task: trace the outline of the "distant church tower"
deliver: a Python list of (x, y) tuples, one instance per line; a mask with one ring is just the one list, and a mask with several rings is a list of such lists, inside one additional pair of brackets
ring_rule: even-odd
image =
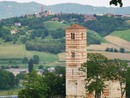
[(41, 6), (41, 13), (43, 13), (44, 9), (43, 10), (43, 6)]
[(82, 63), (86, 62), (87, 61), (87, 57), (86, 42), (86, 28), (76, 24), (75, 24), (71, 26), (66, 29), (66, 98), (85, 98), (85, 82), (83, 77), (81, 77), (82, 74), (83, 73), (78, 70)]

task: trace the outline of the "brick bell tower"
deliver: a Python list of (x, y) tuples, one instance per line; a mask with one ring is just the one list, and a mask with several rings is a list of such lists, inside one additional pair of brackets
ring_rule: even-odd
[(76, 24), (75, 24), (67, 28), (66, 29), (66, 98), (84, 98), (86, 97), (85, 90), (85, 83), (84, 79), (86, 78), (82, 77), (82, 75), (83, 73), (78, 70), (82, 63), (83, 63), (87, 61), (87, 57), (86, 42), (86, 28)]

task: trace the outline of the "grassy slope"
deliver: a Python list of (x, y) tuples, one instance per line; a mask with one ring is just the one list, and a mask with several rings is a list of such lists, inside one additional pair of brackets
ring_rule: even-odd
[(45, 23), (44, 21), (44, 26), (50, 31), (56, 30), (56, 29), (60, 28), (65, 29), (67, 26), (68, 28), (68, 26), (57, 21), (46, 21)]
[(87, 31), (88, 39), (88, 40), (90, 43), (95, 40), (102, 42), (100, 43), (105, 43), (107, 41), (97, 33), (91, 30), (89, 30)]
[(129, 30), (117, 31), (112, 32), (111, 35), (119, 37), (125, 40), (130, 41), (130, 28)]
[(43, 52), (32, 51), (28, 51), (26, 50), (24, 45), (13, 45), (7, 44), (3, 44), (1, 45), (0, 46), (0, 58), (21, 58), (26, 57), (30, 58), (34, 55), (38, 55), (42, 61), (58, 61), (58, 59), (57, 55)]

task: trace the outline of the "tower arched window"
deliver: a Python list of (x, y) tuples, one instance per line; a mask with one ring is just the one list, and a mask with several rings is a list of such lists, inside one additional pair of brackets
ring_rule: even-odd
[(72, 59), (73, 58), (75, 58), (75, 52), (71, 52)]
[(75, 39), (75, 33), (71, 33), (71, 39)]
[(85, 38), (84, 37), (84, 34), (82, 32), (81, 34), (81, 39)]

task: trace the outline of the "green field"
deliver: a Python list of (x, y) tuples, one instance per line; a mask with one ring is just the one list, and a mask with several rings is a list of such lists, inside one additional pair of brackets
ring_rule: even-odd
[(56, 30), (56, 29), (60, 28), (64, 29), (68, 27), (68, 26), (57, 21), (46, 21), (45, 23), (44, 21), (44, 26), (50, 31)]
[(59, 58), (58, 60), (58, 55), (49, 53), (34, 51), (28, 51), (26, 50), (24, 45), (17, 45), (5, 44), (1, 44), (0, 47), (0, 59), (7, 58), (25, 58), (23, 57), (32, 58), (34, 54), (35, 55), (38, 55), (40, 58), (41, 63), (45, 63), (58, 62)]
[(130, 28), (129, 30), (117, 31), (112, 32), (111, 35), (119, 37), (125, 40), (130, 41)]
[(22, 89), (20, 88), (17, 88), (8, 90), (3, 90), (1, 91), (0, 89), (0, 96), (7, 96), (14, 95), (18, 95), (18, 92)]
[(28, 54), (25, 54), (25, 47), (22, 45), (13, 45), (7, 44), (3, 44), (1, 45), (0, 46), (0, 58), (22, 58)]

